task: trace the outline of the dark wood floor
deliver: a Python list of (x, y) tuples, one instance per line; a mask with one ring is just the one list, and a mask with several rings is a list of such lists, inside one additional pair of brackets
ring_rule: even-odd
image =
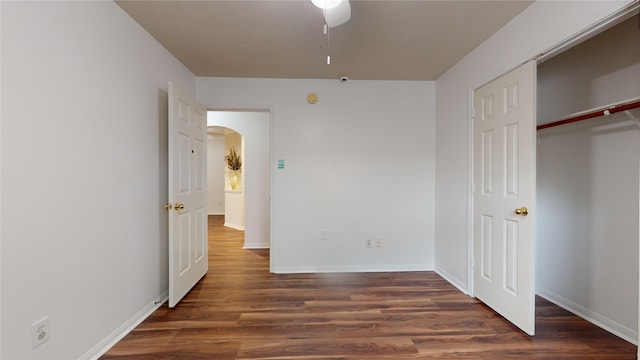
[(635, 359), (636, 347), (539, 298), (536, 305), (536, 337), (528, 337), (481, 303), (461, 293), (433, 272), (320, 274), (276, 275), (269, 273), (269, 250), (242, 250), (243, 232), (223, 227), (221, 217), (209, 217), (210, 273), (173, 309), (168, 309), (165, 304), (104, 355), (101, 359), (388, 359)]

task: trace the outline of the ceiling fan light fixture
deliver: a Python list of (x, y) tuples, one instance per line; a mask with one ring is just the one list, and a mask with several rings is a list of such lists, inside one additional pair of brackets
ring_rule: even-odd
[(340, 5), (343, 1), (344, 0), (311, 0), (313, 4), (317, 7), (321, 9), (329, 9), (334, 8)]

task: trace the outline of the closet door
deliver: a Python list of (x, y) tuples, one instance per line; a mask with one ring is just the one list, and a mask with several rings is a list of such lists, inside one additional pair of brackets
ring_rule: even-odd
[(535, 194), (535, 122), (536, 62), (532, 61), (476, 90), (474, 94), (474, 168), (473, 253), (474, 295), (529, 335), (533, 335), (535, 326), (534, 236)]

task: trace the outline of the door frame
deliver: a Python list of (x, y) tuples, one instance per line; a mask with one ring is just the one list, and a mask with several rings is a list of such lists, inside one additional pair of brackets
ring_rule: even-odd
[[(469, 144), (468, 153), (468, 196), (467, 233), (468, 237), (467, 282), (467, 295), (474, 297), (474, 264), (473, 253), (474, 255), (473, 237), (474, 231), (473, 224), (474, 214), (473, 207), (474, 185), (473, 181), (474, 167), (474, 95), (475, 91), (485, 85), (516, 69), (529, 61), (535, 60), (538, 64), (551, 58), (574, 46), (587, 40), (625, 20), (635, 15), (640, 14), (640, 1), (637, 0), (604, 18), (592, 24), (580, 32), (565, 39), (548, 49), (510, 68), (496, 76), (468, 89), (468, 100), (467, 104), (468, 116), (468, 138), (467, 143)], [(638, 314), (638, 344), (640, 345), (640, 284), (639, 283)], [(638, 356), (640, 359), (640, 347), (638, 345)], [(638, 271), (640, 279), (640, 265)], [(535, 273), (535, 261), (533, 267)]]
[[(272, 109), (266, 108), (232, 108), (234, 109), (210, 107), (205, 105), (205, 109), (206, 113), (215, 112), (246, 113), (262, 113), (267, 114), (268, 120), (266, 134), (264, 134), (268, 140), (268, 150), (267, 148), (268, 162), (261, 165), (268, 166), (268, 174), (269, 182), (267, 211), (261, 213), (261, 217), (268, 217), (268, 231), (269, 241), (267, 249), (273, 249), (275, 242), (271, 233), (273, 228), (272, 207), (271, 197), (273, 185), (273, 148), (272, 129), (273, 113)], [(228, 128), (240, 134), (243, 138), (243, 142), (245, 145), (245, 158), (246, 156), (246, 144), (252, 141), (247, 135), (245, 130), (240, 127), (227, 124), (211, 123), (208, 121), (206, 126), (219, 126)], [(247, 218), (246, 213), (247, 206), (252, 200), (246, 197), (246, 192), (244, 193), (245, 221), (245, 235), (247, 230), (254, 230), (249, 228), (251, 226), (247, 219), (251, 220), (251, 217)], [(243, 174), (242, 183), (243, 181), (243, 191), (246, 191), (246, 179)], [(243, 248), (246, 249), (264, 248), (249, 246), (245, 243)], [(273, 256), (270, 256), (270, 264), (272, 267)], [(247, 164), (243, 160), (243, 166)], [(249, 189), (251, 194), (253, 189)]]

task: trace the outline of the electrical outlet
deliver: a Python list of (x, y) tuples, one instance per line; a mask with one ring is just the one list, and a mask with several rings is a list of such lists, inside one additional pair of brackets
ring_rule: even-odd
[(49, 319), (46, 315), (45, 317), (31, 324), (32, 349), (34, 349), (39, 346), (50, 338), (50, 328)]
[(326, 230), (321, 230), (320, 235), (320, 240), (327, 240), (328, 236), (328, 231)]
[(382, 246), (382, 240), (379, 238), (376, 239), (375, 247), (377, 248), (381, 248)]
[(371, 248), (372, 246), (372, 240), (368, 238), (366, 239), (365, 240), (365, 247), (367, 248)]

